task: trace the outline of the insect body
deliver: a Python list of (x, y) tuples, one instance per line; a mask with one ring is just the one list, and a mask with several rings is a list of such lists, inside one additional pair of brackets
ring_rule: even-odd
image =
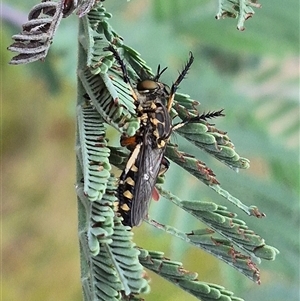
[[(141, 126), (136, 135), (132, 146), (132, 138), (123, 138), (121, 142), (124, 146), (129, 141), (129, 147), (133, 148), (124, 170), (121, 176), (118, 190), (119, 200), (119, 209), (124, 220), (124, 225), (135, 226), (140, 224), (147, 213), (152, 194), (158, 175), (163, 172), (167, 163), (161, 164), (164, 155), (166, 144), (171, 134), (172, 130), (171, 118), (164, 102), (168, 99), (168, 94), (163, 85), (154, 81), (147, 80), (138, 83), (136, 92), (138, 101), (137, 106), (138, 115), (141, 121)], [(147, 90), (148, 86), (156, 88)]]
[[(155, 77), (151, 78), (143, 78), (132, 90), (135, 101), (137, 114), (140, 119), (141, 125), (139, 129), (134, 137), (121, 137), (121, 145), (126, 146), (132, 151), (121, 175), (118, 190), (118, 197), (119, 199), (118, 210), (123, 218), (123, 224), (131, 227), (140, 225), (142, 221), (147, 215), (152, 193), (156, 183), (157, 177), (168, 169), (169, 163), (164, 156), (166, 146), (173, 131), (190, 122), (199, 122), (200, 119), (210, 118), (211, 115), (203, 115), (194, 117), (173, 126), (170, 112), (176, 91), (180, 83), (184, 78), (194, 60), (194, 58), (191, 52), (189, 59), (183, 70), (169, 90), (167, 86), (159, 81), (159, 78), (166, 68), (161, 71), (159, 66)], [(112, 51), (116, 59), (119, 63), (122, 69), (124, 81), (130, 84), (126, 68), (117, 51), (112, 46), (108, 46), (108, 50)], [(216, 117), (222, 115), (222, 110), (216, 113)]]

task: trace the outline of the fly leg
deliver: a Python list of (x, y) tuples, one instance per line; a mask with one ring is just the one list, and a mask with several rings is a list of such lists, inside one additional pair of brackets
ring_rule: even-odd
[(167, 105), (167, 109), (169, 113), (170, 111), (174, 100), (175, 94), (179, 85), (186, 75), (194, 60), (194, 56), (193, 56), (192, 52), (190, 52), (190, 56), (188, 61), (185, 66), (182, 72), (181, 72), (176, 80), (171, 87), (171, 89)]
[(221, 109), (221, 110), (204, 113), (203, 113), (200, 115), (195, 116), (182, 121), (172, 126), (172, 131), (178, 130), (180, 128), (187, 124), (192, 123), (197, 123), (201, 121), (207, 121), (207, 119), (215, 118), (218, 117), (225, 116), (224, 112), (223, 114), (224, 109)]
[(104, 48), (104, 50), (107, 50), (112, 52), (116, 60), (119, 64), (121, 68), (123, 76), (123, 79), (125, 83), (129, 84), (131, 91), (132, 94), (135, 101), (139, 100), (132, 86), (129, 78), (127, 69), (125, 64), (124, 63), (124, 62), (120, 56), (117, 50), (110, 44), (110, 45)]

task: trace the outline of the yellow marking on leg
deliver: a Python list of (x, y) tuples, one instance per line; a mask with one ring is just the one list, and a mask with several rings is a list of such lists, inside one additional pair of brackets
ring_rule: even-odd
[(174, 93), (171, 95), (170, 95), (167, 105), (167, 111), (170, 112), (170, 110), (171, 110), (175, 95)]
[(137, 144), (131, 155), (126, 164), (125, 170), (124, 171), (126, 175), (131, 168), (134, 171), (132, 168), (133, 168), (134, 164), (135, 163), (139, 153), (140, 152), (141, 144)]

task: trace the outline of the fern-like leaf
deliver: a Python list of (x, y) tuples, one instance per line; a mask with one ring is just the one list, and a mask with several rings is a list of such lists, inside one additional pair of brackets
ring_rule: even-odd
[(193, 295), (198, 299), (204, 301), (218, 300), (221, 301), (243, 301), (243, 299), (233, 296), (232, 292), (225, 290), (225, 288), (221, 286), (204, 282), (198, 280), (198, 274), (194, 272), (190, 272), (183, 268), (182, 264), (179, 262), (172, 261), (164, 256), (164, 253), (160, 252), (152, 251), (148, 251), (144, 249), (140, 249), (141, 253), (139, 257), (141, 262), (143, 266), (147, 268), (169, 281), (180, 287), (186, 291)]
[[(218, 205), (212, 202), (205, 202), (197, 200), (181, 200), (171, 193), (164, 190), (160, 187), (157, 187), (161, 195), (173, 202), (173, 203), (192, 215), (204, 223), (224, 237), (229, 241), (233, 243), (241, 250), (253, 258), (259, 263), (261, 259), (274, 260), (278, 251), (273, 247), (266, 245), (264, 240), (252, 230), (249, 229), (245, 222), (237, 218), (237, 214), (227, 211), (226, 207)], [(193, 230), (191, 235), (196, 234)], [(257, 251), (263, 249), (265, 250), (262, 252)]]
[(241, 31), (245, 30), (244, 23), (247, 19), (251, 18), (254, 14), (254, 11), (252, 7), (260, 8), (262, 6), (256, 1), (258, 0), (219, 0), (219, 9), (215, 19), (219, 19), (227, 17), (238, 18), (238, 22), (237, 29)]
[(77, 111), (78, 120), (79, 142), (78, 150), (80, 150), (79, 162), (82, 162), (82, 167), (84, 179), (84, 191), (90, 201), (93, 201), (101, 199), (106, 188), (107, 181), (110, 176), (110, 171), (111, 167), (109, 161), (109, 150), (106, 146), (107, 143), (104, 137), (105, 135), (105, 131), (102, 120), (98, 112), (89, 105), (83, 105), (78, 107), (78, 113)]
[(85, 300), (121, 300), (123, 293), (127, 296), (134, 294), (138, 294), (149, 290), (148, 284), (143, 269), (138, 260), (139, 251), (135, 248), (131, 240), (133, 235), (129, 230), (122, 225), (121, 219), (114, 214), (114, 204), (117, 200), (114, 192), (116, 188), (115, 184), (115, 180), (112, 176), (108, 180), (105, 192), (101, 199), (91, 202), (84, 192), (84, 187), (81, 182), (77, 184), (77, 191), (79, 203), (79, 208), (81, 208), (81, 214), (79, 218), (79, 233), (82, 258), (82, 282), (85, 298)]
[(91, 10), (95, 3), (95, 0), (82, 0), (78, 1), (72, 0), (65, 0), (55, 1), (45, 0), (33, 7), (28, 16), (28, 22), (22, 25), (23, 29), (21, 33), (11, 37), (16, 41), (7, 48), (11, 51), (20, 53), (11, 59), (10, 64), (17, 65), (30, 63), (39, 60), (44, 60), (52, 43), (54, 36), (62, 18), (68, 17), (73, 11), (77, 10), (77, 14), (81, 17), (87, 14)]
[(8, 49), (14, 52), (19, 52), (19, 54), (11, 59), (10, 64), (24, 64), (39, 60), (43, 60), (47, 54), (53, 39), (55, 33), (63, 16), (63, 1), (58, 2), (50, 1), (45, 1), (33, 7), (28, 16), (28, 21), (23, 26), (22, 34), (17, 34), (12, 37), (15, 41)]

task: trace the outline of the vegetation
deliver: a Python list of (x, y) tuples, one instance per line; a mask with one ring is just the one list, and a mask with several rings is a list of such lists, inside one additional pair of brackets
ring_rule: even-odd
[[(214, 9), (213, 1), (189, 1), (189, 6), (183, 1), (137, 1), (117, 3), (108, 0), (104, 7), (115, 15), (109, 22), (104, 12), (103, 17), (109, 26), (103, 28), (107, 38), (114, 36), (111, 26), (125, 39), (119, 45), (125, 52), (128, 64), (143, 63), (137, 54), (124, 45), (128, 45), (139, 51), (153, 69), (159, 64), (169, 67), (163, 81), (171, 84), (190, 49), (197, 59), (179, 91), (201, 101), (200, 112), (225, 108), (226, 118), (216, 121), (218, 128), (225, 129), (233, 140), (239, 153), (236, 168), (249, 167), (244, 157), (250, 158), (251, 169), (236, 174), (187, 143), (177, 134), (173, 139), (183, 151), (194, 155), (213, 169), (221, 185), (205, 186), (173, 164), (167, 174), (161, 195), (195, 216), (206, 224), (199, 231), (199, 222), (162, 198), (158, 204), (152, 204), (150, 216), (168, 226), (163, 226), (151, 220), (140, 228), (134, 229), (134, 242), (143, 248), (163, 251), (167, 257), (184, 262), (185, 268), (199, 273), (198, 280), (215, 282), (233, 291), (234, 295), (218, 286), (207, 283), (194, 284), (195, 273), (191, 273), (178, 285), (206, 300), (198, 291), (220, 292), (224, 300), (240, 300), (236, 296), (249, 300), (297, 300), (299, 242), (298, 238), (299, 210), (297, 199), (299, 192), (299, 168), (297, 160), (299, 127), (297, 82), (298, 40), (296, 26), (288, 26), (297, 22), (296, 2), (283, 10), (278, 0), (258, 11), (256, 17), (246, 22), (247, 30), (242, 33), (234, 29), (234, 20), (228, 19), (216, 22), (212, 17)], [(4, 227), (10, 230), (4, 236), (3, 252), (5, 260), (4, 271), (7, 276), (3, 286), (4, 299), (22, 298), (27, 300), (44, 299), (81, 300), (80, 292), (75, 213), (73, 186), (75, 170), (73, 145), (75, 88), (76, 48), (76, 28), (71, 17), (61, 23), (45, 62), (19, 67), (7, 66), (8, 54), (2, 49), (2, 69), (6, 76), (4, 81), (3, 154), (4, 194)], [(252, 287), (248, 279), (204, 252), (181, 242), (177, 237), (196, 245), (232, 264), (239, 270), (250, 260), (231, 248), (231, 241), (253, 258), (273, 259), (277, 250), (265, 244), (260, 235), (282, 252), (270, 266), (263, 262), (261, 276), (252, 264), (242, 272), (257, 283), (261, 277), (263, 285)], [(147, 300), (186, 300), (187, 295), (151, 274), (151, 294), (143, 297)], [(230, 237), (228, 229), (224, 229), (219, 221), (234, 217), (233, 212), (239, 213), (234, 222), (253, 230), (246, 239)], [(248, 217), (217, 194), (224, 195), (228, 191), (248, 205), (226, 196), (245, 211), (251, 213), (254, 205), (268, 216), (263, 219)], [(163, 259), (163, 253), (141, 250), (140, 261), (146, 267), (152, 269), (147, 258), (158, 262)], [(230, 242), (215, 236), (216, 246), (205, 243), (212, 232), (204, 233), (207, 226), (224, 235)], [(79, 105), (84, 91), (88, 92), (89, 78), (79, 72), (81, 79), (78, 95)], [(168, 266), (164, 261), (167, 280), (174, 281), (174, 273), (181, 265), (175, 262)], [(118, 146), (119, 135), (110, 127), (106, 133), (110, 146)], [(90, 245), (82, 248), (82, 256), (89, 250), (102, 253), (105, 248), (97, 248), (97, 240), (89, 240)], [(109, 68), (115, 62), (108, 53), (92, 54), (106, 57), (106, 62), (99, 67)], [(5, 25), (4, 44), (8, 45), (12, 22)], [(88, 47), (79, 52), (79, 71), (83, 71), (84, 58)], [(77, 172), (77, 193), (83, 198), (80, 182), (82, 175), (80, 168)], [(189, 103), (191, 98), (180, 94), (177, 98), (178, 104)], [(243, 18), (238, 14), (238, 29), (244, 29)], [(83, 151), (86, 138), (78, 136)], [(175, 158), (170, 147), (167, 154), (176, 162)], [(201, 179), (189, 165), (184, 167)], [(226, 135), (218, 132), (220, 141), (226, 139)], [(203, 144), (190, 138), (199, 147), (204, 148)], [(106, 73), (106, 69), (94, 72), (99, 75)], [(207, 131), (215, 134), (215, 128), (210, 126)], [(233, 167), (232, 161), (220, 160)], [(251, 247), (244, 245), (245, 241), (251, 241)], [(108, 240), (99, 242), (110, 246)], [(113, 190), (113, 181), (107, 186)], [(86, 26), (82, 21), (80, 31)], [(168, 236), (158, 230), (173, 234)], [(47, 95), (52, 101), (45, 101)], [(181, 200), (202, 200), (195, 202)], [(135, 284), (128, 284), (130, 290)], [(84, 158), (84, 153), (77, 158)]]

